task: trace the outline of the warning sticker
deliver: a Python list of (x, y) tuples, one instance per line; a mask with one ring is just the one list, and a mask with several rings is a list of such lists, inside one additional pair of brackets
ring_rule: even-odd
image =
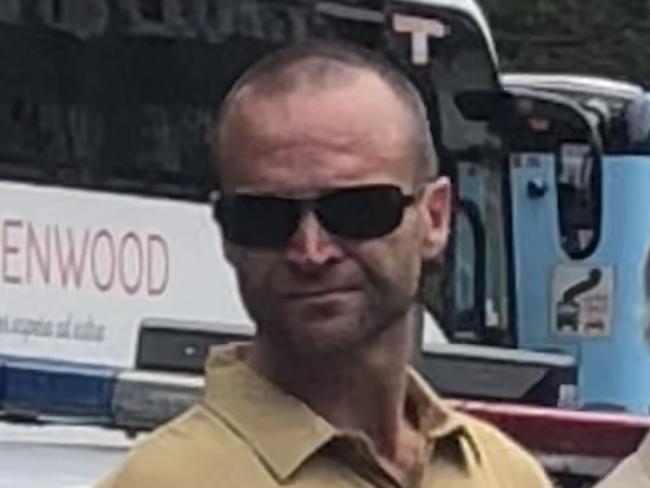
[(596, 338), (610, 336), (614, 291), (613, 267), (609, 266), (569, 265), (562, 265), (555, 268), (553, 275), (551, 309), (551, 329), (554, 334), (572, 336), (591, 337)]

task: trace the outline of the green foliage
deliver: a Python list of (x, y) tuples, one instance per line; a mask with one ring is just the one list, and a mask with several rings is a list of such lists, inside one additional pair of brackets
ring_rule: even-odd
[(527, 71), (576, 73), (604, 76), (631, 81), (650, 86), (650, 0), (481, 0), (494, 33), (503, 71)]

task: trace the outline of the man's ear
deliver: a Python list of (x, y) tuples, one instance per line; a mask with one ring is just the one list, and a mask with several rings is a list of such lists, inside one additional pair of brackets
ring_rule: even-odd
[(450, 181), (447, 177), (439, 177), (434, 182), (427, 184), (421, 197), (421, 210), (423, 213), (424, 229), (422, 243), (422, 257), (424, 261), (429, 261), (433, 260), (441, 255), (445, 248), (449, 237), (451, 216), (451, 209), (452, 189)]

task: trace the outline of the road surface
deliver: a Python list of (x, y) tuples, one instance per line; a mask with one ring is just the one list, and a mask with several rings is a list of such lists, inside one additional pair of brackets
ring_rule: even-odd
[(85, 488), (90, 487), (120, 463), (134, 442), (121, 432), (94, 427), (78, 426), (41, 426), (0, 423), (0, 488)]

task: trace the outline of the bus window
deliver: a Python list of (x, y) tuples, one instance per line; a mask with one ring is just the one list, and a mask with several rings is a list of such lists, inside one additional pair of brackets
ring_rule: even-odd
[(161, 0), (138, 0), (138, 7), (139, 11), (143, 18), (149, 21), (158, 22), (162, 22), (165, 15), (163, 1)]
[(458, 162), (456, 215), (453, 238), (454, 288), (455, 315), (450, 320), (453, 330), (447, 331), (454, 341), (474, 343), (506, 345), (513, 340), (508, 329), (509, 319), (508, 287), (509, 281), (505, 232), (494, 232), (493, 229), (506, 228), (502, 186), (503, 182), (502, 175), (496, 167), (467, 161)]
[(642, 154), (650, 154), (650, 96), (646, 93), (635, 98), (626, 108), (625, 119), (629, 149), (629, 153)]
[(612, 110), (605, 100), (595, 97), (585, 99), (581, 106), (585, 111), (591, 126), (596, 128), (603, 142), (603, 145), (607, 145), (609, 141), (610, 137), (613, 133), (612, 126), (613, 118)]
[(597, 242), (600, 218), (600, 197), (598, 176), (594, 167), (594, 159), (591, 146), (588, 144), (572, 143), (561, 144), (558, 152), (557, 175), (558, 206), (560, 231), (562, 247), (571, 258), (580, 258), (587, 257), (594, 249)]
[(475, 228), (472, 224), (467, 211), (462, 210), (463, 207), (458, 206), (459, 210), (456, 217), (455, 226), (456, 245), (454, 249), (455, 255), (455, 276), (454, 280), (455, 290), (455, 302), (456, 309), (462, 313), (467, 313), (476, 309), (475, 290), (475, 280), (477, 265), (477, 240), (475, 237)]
[(511, 149), (514, 153), (525, 152), (540, 152), (555, 155), (558, 218), (561, 246), (571, 259), (584, 259), (593, 253), (599, 241), (601, 218), (601, 163), (600, 159), (602, 144), (593, 113), (586, 111), (566, 96), (536, 91), (512, 89), (512, 93), (516, 97), (515, 112), (508, 129)]
[[(67, 30), (76, 33), (62, 2), (62, 16), (55, 29), (42, 28), (0, 29), (0, 62), (8, 75), (0, 79), (0, 156), (7, 163), (0, 168), (0, 177), (13, 178), (13, 170), (31, 169), (24, 178), (57, 185), (68, 184), (88, 188), (160, 196), (181, 196), (201, 200), (207, 198), (211, 170), (202, 139), (205, 129), (234, 80), (255, 60), (280, 46), (306, 38), (349, 40), (383, 53), (411, 75), (430, 105), (442, 106), (440, 121), (437, 110), (431, 108), (432, 130), (443, 153), (484, 143), (484, 130), (481, 124), (472, 124), (455, 113), (452, 96), (460, 89), (492, 89), (498, 81), (489, 49), (479, 28), (454, 9), (438, 8), (433, 16), (431, 6), (417, 2), (273, 2), (254, 0), (243, 2), (209, 2), (210, 8), (194, 7), (192, 2), (183, 2), (184, 8), (171, 8), (168, 2), (157, 0), (136, 0), (119, 8), (125, 18), (76, 42)], [(435, 19), (441, 26), (440, 33), (428, 39), (428, 59), (421, 65), (412, 62), (413, 33), (393, 30), (392, 19), (398, 15)]]

